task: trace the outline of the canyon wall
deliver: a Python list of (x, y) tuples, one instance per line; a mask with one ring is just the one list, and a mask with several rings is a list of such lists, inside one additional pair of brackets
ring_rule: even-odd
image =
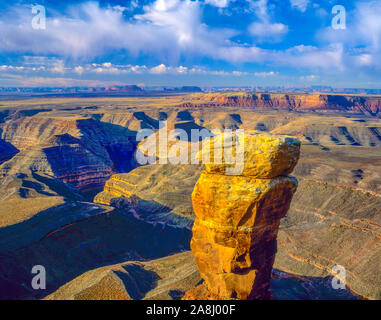
[(270, 109), (276, 109), (292, 111), (307, 111), (336, 112), (334, 111), (360, 113), (370, 116), (379, 116), (381, 112), (381, 97), (375, 96), (352, 96), (348, 95), (306, 94), (294, 94), (260, 93), (256, 94), (246, 93), (230, 93), (218, 94), (210, 93), (202, 96), (199, 100), (201, 104), (205, 104), (211, 106), (223, 106), (246, 107)]
[(0, 173), (4, 176), (21, 173), (29, 174), (29, 170), (33, 172), (42, 172), (52, 175), (60, 180), (73, 186), (85, 194), (90, 196), (100, 191), (106, 181), (112, 174), (129, 170), (135, 167), (133, 154), (135, 149), (135, 134), (124, 128), (119, 126), (101, 122), (91, 118), (68, 116), (36, 116), (32, 117), (23, 117), (3, 124), (0, 145), (0, 150), (5, 149), (4, 153), (0, 158), (0, 162), (8, 161), (0, 167)]

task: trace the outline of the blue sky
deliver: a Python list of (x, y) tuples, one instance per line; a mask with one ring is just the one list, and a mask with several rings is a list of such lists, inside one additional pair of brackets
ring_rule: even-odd
[[(216, 86), (325, 85), (340, 87), (381, 88), (381, 1), (367, 0), (319, 0), (153, 0), (55, 1), (51, 0), (23, 1), (0, 1), (0, 86), (98, 86), (130, 84), (179, 86), (184, 85)], [(32, 25), (32, 7), (35, 3), (46, 7), (46, 29), (34, 29)], [(346, 29), (336, 29), (332, 28), (332, 8), (336, 5), (343, 5), (346, 11)]]

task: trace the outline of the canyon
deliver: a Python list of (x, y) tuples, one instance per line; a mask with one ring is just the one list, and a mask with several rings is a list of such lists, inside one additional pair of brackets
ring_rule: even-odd
[[(275, 94), (263, 95), (232, 93), (215, 94), (194, 93), (162, 96), (77, 98), (19, 99), (2, 101), (0, 112), (0, 260), (0, 299), (90, 299), (99, 297), (128, 299), (181, 299), (185, 293), (197, 286), (201, 278), (190, 250), (195, 213), (192, 203), (192, 192), (205, 167), (201, 165), (178, 165), (166, 164), (138, 166), (133, 155), (139, 146), (135, 139), (137, 131), (147, 128), (157, 132), (161, 121), (167, 121), (172, 128), (242, 129), (296, 137), (302, 142), (300, 159), (293, 173), (300, 182), (287, 215), (280, 223), (274, 265), (270, 287), (274, 298), (311, 299), (327, 298), (354, 299), (358, 296), (370, 299), (380, 299), (381, 271), (378, 263), (381, 255), (380, 235), (381, 217), (381, 125), (379, 117), (380, 98), (376, 96), (315, 96)], [(30, 269), (37, 264), (46, 266), (48, 291), (33, 291), (30, 286)], [(343, 265), (347, 271), (347, 290), (333, 291), (329, 286), (334, 265)], [(106, 286), (115, 287), (115, 292), (103, 292)], [(147, 285), (138, 287), (139, 279)], [(172, 270), (180, 270), (175, 277)]]

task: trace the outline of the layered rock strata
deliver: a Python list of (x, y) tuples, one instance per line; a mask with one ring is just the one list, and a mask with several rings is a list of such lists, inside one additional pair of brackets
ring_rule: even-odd
[(201, 100), (209, 106), (234, 106), (264, 109), (303, 111), (308, 111), (312, 110), (316, 111), (329, 112), (333, 111), (361, 113), (370, 116), (379, 116), (381, 108), (381, 98), (378, 96), (370, 96), (315, 94), (281, 94), (259, 93), (255, 94), (249, 93), (212, 93), (201, 96)]
[(69, 115), (65, 116), (41, 116), (37, 115), (32, 117), (23, 117), (3, 124), (0, 130), (0, 176), (7, 176), (20, 173), (28, 173), (29, 170), (49, 174), (74, 187), (91, 198), (102, 189), (106, 181), (116, 172), (126, 172), (137, 166), (133, 156), (135, 148), (135, 133), (123, 127), (102, 122), (89, 117)]
[(300, 157), (300, 142), (292, 137), (266, 135), (250, 132), (244, 135), (244, 165), (241, 175), (231, 176), (225, 175), (225, 170), (229, 165), (222, 160), (222, 164), (208, 164), (196, 184), (192, 196), (193, 208), (197, 218), (194, 223), (191, 247), (199, 271), (208, 289), (205, 299), (218, 297), (222, 299), (266, 299), (270, 298), (269, 288), (272, 268), (275, 256), (277, 243), (276, 239), (280, 221), (286, 214), (289, 208), (292, 197), (297, 187), (297, 179), (289, 176)]

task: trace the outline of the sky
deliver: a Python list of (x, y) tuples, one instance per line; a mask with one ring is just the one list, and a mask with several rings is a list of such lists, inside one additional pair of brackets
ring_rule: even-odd
[(174, 86), (195, 85), (203, 87), (234, 86), (301, 86), (320, 85), (344, 88), (381, 88), (381, 1), (377, 0), (155, 0), (140, 0), (59, 1), (55, 0), (17, 1), (0, 0), (0, 86), (103, 86), (133, 84), (144, 86)]

